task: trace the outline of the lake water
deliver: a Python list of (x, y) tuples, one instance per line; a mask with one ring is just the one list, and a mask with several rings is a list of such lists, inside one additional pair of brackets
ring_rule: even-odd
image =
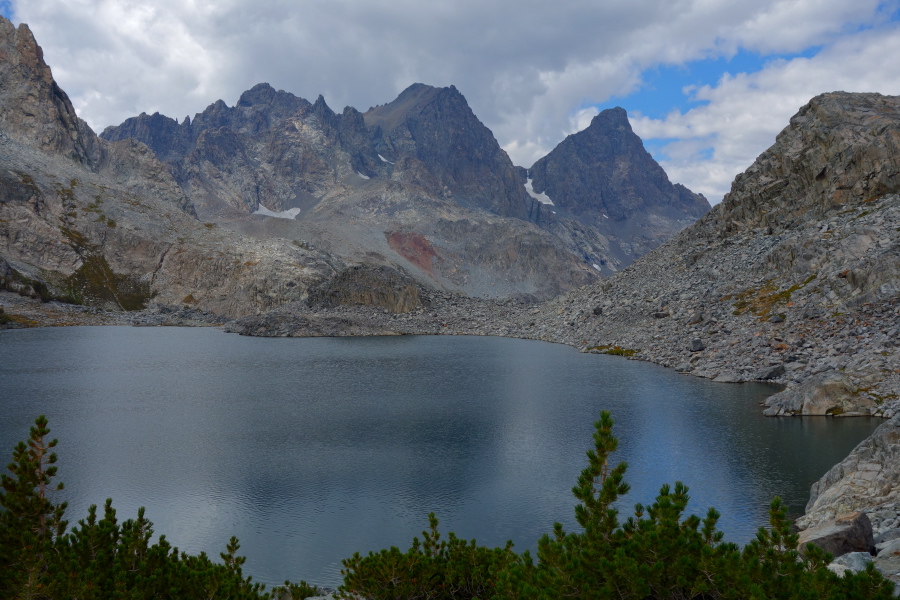
[(808, 487), (879, 424), (872, 419), (762, 418), (758, 403), (775, 389), (762, 384), (716, 384), (645, 363), (580, 353), (569, 347), (533, 341), (479, 337), (417, 337), (277, 339), (241, 337), (214, 329), (80, 327), (0, 331), (0, 448), (6, 458), (38, 414), (46, 414), (59, 445), (59, 479), (65, 482), (69, 522), (85, 517), (87, 506), (112, 497), (120, 519), (133, 518), (141, 505), (157, 531), (182, 550), (219, 555), (231, 534), (240, 537), (246, 573), (269, 584), (302, 579), (327, 586), (339, 583), (340, 559), (393, 545), (405, 550), (427, 524), (427, 513), (435, 511), (444, 530), (494, 546), (512, 539), (520, 551), (530, 547), (558, 521), (572, 529), (574, 500), (570, 492), (592, 443), (593, 424), (602, 409), (611, 410), (620, 444), (613, 462), (627, 461), (631, 491), (621, 504), (624, 519), (635, 502), (651, 503), (661, 484), (681, 480), (691, 488), (690, 511), (703, 515), (710, 505), (724, 513), (719, 525), (729, 541), (747, 542), (766, 521), (769, 501), (778, 494), (799, 514), (808, 500)]

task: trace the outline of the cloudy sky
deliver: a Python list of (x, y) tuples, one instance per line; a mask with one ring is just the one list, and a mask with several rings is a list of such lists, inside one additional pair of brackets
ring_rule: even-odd
[(517, 165), (529, 166), (569, 134), (584, 128), (598, 110), (619, 105), (628, 111), (633, 127), (672, 178), (718, 203), (736, 174), (748, 167), (802, 105), (819, 93), (837, 90), (900, 93), (900, 0), (561, 0), (557, 2), (523, 0), (67, 0), (0, 0), (0, 14), (32, 28), (60, 85), (69, 93), (80, 115), (97, 131), (141, 112), (159, 112), (177, 118), (195, 114), (220, 97), (233, 106), (242, 91), (262, 81), (312, 100), (321, 93), (336, 111), (349, 104), (361, 110), (388, 101), (414, 81), (439, 86), (456, 85)]

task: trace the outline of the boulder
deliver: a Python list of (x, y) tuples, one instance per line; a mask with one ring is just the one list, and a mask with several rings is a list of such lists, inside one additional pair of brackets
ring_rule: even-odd
[(885, 555), (883, 556), (894, 555), (900, 557), (900, 539), (896, 539), (891, 541), (881, 543), (876, 545), (876, 551), (878, 556)]
[(762, 414), (768, 416), (801, 415), (870, 415), (875, 406), (873, 400), (857, 395), (857, 388), (839, 371), (827, 371), (811, 377), (798, 386), (773, 395), (766, 399), (765, 403), (767, 407)]
[(864, 552), (870, 554), (874, 554), (875, 549), (871, 523), (865, 512), (854, 512), (844, 514), (832, 520), (826, 521), (815, 527), (802, 531), (799, 538), (799, 548), (802, 554), (807, 544), (811, 543), (816, 545), (836, 557), (855, 552)]
[(696, 338), (691, 341), (690, 352), (698, 352), (704, 350), (705, 346), (701, 339)]
[(842, 575), (847, 572), (858, 572), (865, 571), (867, 565), (873, 561), (873, 557), (868, 552), (852, 552), (839, 557), (829, 564), (828, 568), (839, 575)]
[(775, 379), (784, 375), (785, 373), (785, 369), (783, 364), (777, 364), (779, 365), (770, 366), (762, 369), (756, 374), (755, 379), (760, 380), (768, 380)]
[(883, 543), (890, 542), (896, 540), (900, 540), (900, 528), (896, 529), (891, 529), (883, 532), (876, 536), (875, 535), (875, 540), (876, 546)]

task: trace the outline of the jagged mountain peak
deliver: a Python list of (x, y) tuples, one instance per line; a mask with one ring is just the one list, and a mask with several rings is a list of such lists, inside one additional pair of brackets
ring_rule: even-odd
[(437, 187), (431, 191), (439, 195), (452, 196), (460, 203), (485, 209), (496, 214), (537, 221), (540, 206), (526, 194), (521, 176), (490, 131), (476, 116), (461, 93), (453, 86), (442, 88), (416, 83), (407, 88), (392, 102), (372, 108), (363, 115), (376, 151), (388, 160), (397, 161), (404, 157), (412, 158), (427, 168)]
[(535, 163), (528, 171), (536, 193), (546, 193), (559, 208), (573, 214), (605, 218), (623, 221), (649, 209), (659, 212), (670, 218), (694, 220), (709, 210), (709, 203), (702, 196), (692, 193), (683, 186), (674, 186), (663, 169), (644, 148), (642, 140), (632, 129), (624, 109), (618, 107), (604, 110), (594, 117), (586, 129), (568, 136), (549, 154)]

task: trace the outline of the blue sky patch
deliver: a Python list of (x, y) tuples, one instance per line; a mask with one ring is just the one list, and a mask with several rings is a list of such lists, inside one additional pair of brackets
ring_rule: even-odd
[(10, 0), (0, 0), (0, 15), (8, 19), (12, 20), (12, 8)]
[(754, 73), (762, 70), (768, 62), (779, 59), (808, 58), (818, 53), (821, 47), (811, 47), (799, 53), (786, 55), (762, 55), (742, 50), (730, 58), (721, 58), (695, 61), (677, 66), (662, 66), (650, 69), (643, 73), (643, 84), (636, 92), (624, 97), (613, 97), (609, 101), (595, 105), (600, 110), (622, 105), (630, 114), (638, 112), (650, 118), (661, 119), (674, 110), (684, 113), (692, 108), (706, 103), (692, 98), (692, 94), (684, 94), (685, 87), (716, 86), (725, 73), (736, 75), (742, 73)]

